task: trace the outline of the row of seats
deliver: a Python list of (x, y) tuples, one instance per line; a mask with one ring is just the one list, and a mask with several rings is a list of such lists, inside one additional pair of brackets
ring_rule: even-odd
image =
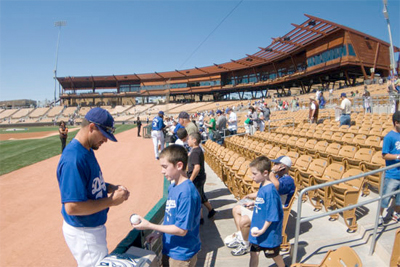
[[(352, 146), (341, 146), (340, 144), (332, 143), (326, 147), (327, 141), (322, 141), (318, 142), (319, 147), (305, 146), (297, 149), (282, 147), (277, 145), (264, 142), (260, 142), (251, 138), (246, 138), (235, 136), (225, 140), (226, 147), (243, 156), (252, 159), (260, 155), (264, 155), (270, 158), (276, 158), (282, 155), (289, 156), (292, 160), (292, 166), (290, 170), (290, 175), (295, 179), (296, 185), (299, 191), (304, 188), (315, 184), (319, 184), (327, 182), (333, 179), (341, 179), (369, 171), (381, 168), (385, 165), (380, 151), (375, 152), (371, 149), (365, 148), (358, 149)], [(369, 187), (379, 188), (380, 185), (381, 173), (374, 175), (370, 175), (364, 178), (355, 180), (345, 184), (336, 185), (325, 189), (321, 189), (315, 192), (310, 192), (308, 196), (310, 201), (317, 210), (321, 210), (321, 202), (326, 209), (336, 209), (357, 203), (360, 194), (369, 195)], [(355, 231), (357, 227), (355, 214), (355, 210), (345, 211), (343, 216), (350, 231)], [(332, 215), (331, 219), (337, 219), (339, 215)], [(319, 144), (325, 142), (325, 147)], [(235, 187), (229, 190), (235, 192)], [(237, 186), (228, 184), (228, 187)]]
[[(246, 195), (258, 191), (260, 185), (253, 181), (251, 171), (249, 167), (251, 160), (244, 157), (233, 151), (210, 140), (208, 140), (203, 147), (205, 151), (205, 160), (231, 192), (238, 200), (242, 198)], [(287, 239), (286, 228), (291, 209), (295, 196), (293, 196), (288, 206), (283, 208), (284, 214), (283, 219), (282, 240), (281, 251), (287, 251), (290, 249), (290, 244)]]

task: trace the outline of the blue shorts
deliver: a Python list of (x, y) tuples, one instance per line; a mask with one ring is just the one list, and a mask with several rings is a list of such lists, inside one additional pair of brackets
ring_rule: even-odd
[[(385, 178), (383, 190), (383, 195), (393, 192), (400, 189), (400, 180), (395, 179)], [(384, 198), (382, 199), (381, 206), (383, 208), (388, 208), (391, 197), (390, 196), (386, 198)], [(396, 194), (395, 196), (395, 200), (396, 206), (400, 206), (400, 194)]]

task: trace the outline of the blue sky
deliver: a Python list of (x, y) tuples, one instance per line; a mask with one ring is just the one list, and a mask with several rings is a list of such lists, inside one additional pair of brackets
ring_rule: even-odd
[[(41, 100), (54, 98), (54, 86), (53, 71), (55, 67), (58, 28), (53, 26), (55, 21), (66, 20), (67, 24), (61, 31), (57, 70), (58, 76), (90, 76), (158, 72), (184, 69), (211, 65), (245, 57), (245, 54), (252, 54), (271, 43), (271, 37), (280, 37), (294, 28), (290, 23), (300, 24), (307, 19), (303, 14), (308, 14), (350, 27), (383, 40), (389, 42), (387, 25), (382, 13), (383, 5), (381, 0), (358, 0), (336, 1), (321, 0), (307, 1), (263, 0), (255, 1), (245, 0), (241, 1), (61, 1), (14, 1), (1, 0), (0, 8), (0, 100), (25, 99)], [(394, 45), (400, 47), (400, 0), (388, 0), (388, 6)], [(237, 6), (216, 30), (217, 25)], [(193, 55), (194, 50), (208, 37), (209, 37)]]

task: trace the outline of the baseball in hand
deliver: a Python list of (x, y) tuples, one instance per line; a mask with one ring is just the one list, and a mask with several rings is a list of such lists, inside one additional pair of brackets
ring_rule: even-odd
[(258, 227), (255, 227), (251, 228), (251, 234), (252, 234), (257, 231), (259, 231), (259, 228)]
[(141, 223), (141, 221), (138, 215), (136, 214), (132, 214), (130, 218), (130, 221), (132, 225), (136, 225)]

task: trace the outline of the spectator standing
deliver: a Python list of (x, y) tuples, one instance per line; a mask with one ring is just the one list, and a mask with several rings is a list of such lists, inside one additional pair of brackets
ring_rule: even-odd
[(129, 191), (124, 187), (120, 185), (113, 185), (105, 182), (99, 165), (95, 155), (94, 150), (99, 149), (101, 145), (109, 140), (118, 142), (114, 135), (114, 120), (109, 112), (101, 108), (96, 107), (90, 110), (82, 121), (81, 128), (74, 138), (66, 148), (62, 154), (57, 167), (57, 177), (61, 196), (62, 208), (61, 212), (64, 220), (62, 228), (65, 240), (79, 266), (94, 266), (105, 257), (108, 253), (106, 238), (106, 229), (105, 224), (107, 220), (107, 215), (110, 207), (120, 205), (129, 198)]
[[(216, 115), (217, 113), (216, 130), (218, 131), (221, 136), (225, 136), (225, 131), (227, 128), (227, 120), (224, 114), (221, 110), (217, 110)], [(222, 145), (224, 141), (224, 139), (222, 138), (219, 140), (217, 140), (218, 143)]]
[(319, 108), (322, 109), (324, 109), (326, 104), (326, 101), (324, 95), (323, 97), (323, 92), (321, 92), (320, 97), (318, 100), (319, 104)]
[[(391, 131), (384, 137), (382, 151), (382, 156), (386, 163), (386, 166), (390, 166), (394, 164), (400, 163), (400, 111), (396, 111), (392, 117), (392, 121), (394, 126), (392, 131)], [(383, 194), (387, 194), (395, 191), (400, 189), (400, 167), (399, 167), (388, 170), (385, 171), (385, 178), (384, 183)], [(392, 220), (398, 222), (400, 219), (400, 194), (395, 194), (395, 209), (392, 216)], [(382, 199), (380, 213), (380, 224), (385, 223), (382, 214), (384, 209), (388, 208), (391, 197), (386, 198)]]
[(61, 152), (63, 152), (66, 146), (66, 142), (68, 135), (68, 129), (64, 121), (60, 121), (59, 128), (59, 133), (61, 142), (62, 150)]
[(208, 133), (209, 139), (212, 139), (210, 140), (215, 141), (214, 137), (214, 133), (216, 130), (216, 121), (214, 117), (214, 115), (212, 112), (210, 115), (210, 119), (208, 123), (204, 123), (205, 125), (208, 129)]
[(317, 102), (313, 96), (310, 96), (310, 102), (309, 115), (309, 119), (310, 123), (318, 123), (319, 106)]
[(235, 112), (231, 109), (229, 107), (226, 111), (226, 112), (228, 115), (228, 129), (230, 133), (230, 135), (234, 135), (237, 134), (237, 116)]
[(195, 123), (193, 123), (190, 119), (190, 117), (188, 113), (184, 111), (180, 112), (180, 113), (178, 117), (179, 121), (179, 123), (183, 126), (184, 126), (189, 136), (192, 133), (198, 132), (199, 131), (198, 128)]
[[(216, 213), (216, 212), (207, 198), (204, 192), (204, 187), (206, 180), (206, 175), (204, 165), (204, 155), (202, 149), (200, 148), (201, 136), (199, 133), (192, 133), (189, 137), (188, 143), (191, 149), (188, 162), (188, 170), (187, 174), (189, 178), (194, 184), (199, 193), (201, 199), (201, 203), (207, 208), (208, 212), (208, 219), (212, 218)], [(204, 224), (204, 220), (203, 218), (202, 211), (200, 211), (201, 218), (200, 220), (200, 224)]]
[(142, 136), (140, 134), (142, 123), (139, 116), (138, 115), (136, 123), (137, 125), (138, 131), (137, 132), (137, 136), (140, 137)]
[(351, 103), (349, 99), (347, 98), (346, 93), (341, 93), (340, 99), (342, 100), (340, 106), (334, 108), (341, 110), (342, 113), (340, 117), (340, 126), (345, 125), (351, 126)]
[(364, 92), (362, 96), (363, 96), (364, 103), (365, 113), (372, 113), (371, 104), (372, 104), (371, 102), (371, 98), (370, 93), (367, 89), (367, 86), (364, 86)]
[(165, 125), (163, 121), (164, 113), (163, 111), (159, 111), (158, 115), (153, 119), (152, 123), (152, 127), (151, 136), (153, 141), (155, 156), (158, 161), (159, 157), (159, 151), (163, 150), (164, 148), (164, 135), (163, 130), (165, 127)]
[(253, 135), (258, 128), (258, 124), (257, 123), (258, 119), (258, 115), (254, 107), (252, 106), (250, 106), (249, 109), (249, 117), (252, 123), (250, 125), (250, 135)]
[(146, 220), (140, 216), (141, 223), (132, 226), (138, 230), (153, 230), (153, 233), (147, 236), (147, 240), (150, 244), (162, 236), (162, 266), (185, 266), (192, 267), (196, 266), (197, 258), (197, 254), (200, 250), (201, 244), (199, 231), (200, 227), (200, 218), (201, 200), (198, 192), (194, 184), (187, 178), (186, 169), (188, 162), (188, 155), (185, 149), (178, 145), (171, 145), (163, 150), (160, 155), (160, 162), (162, 169), (162, 173), (171, 184), (168, 189), (168, 197), (166, 203), (164, 221), (162, 225), (154, 224)]

